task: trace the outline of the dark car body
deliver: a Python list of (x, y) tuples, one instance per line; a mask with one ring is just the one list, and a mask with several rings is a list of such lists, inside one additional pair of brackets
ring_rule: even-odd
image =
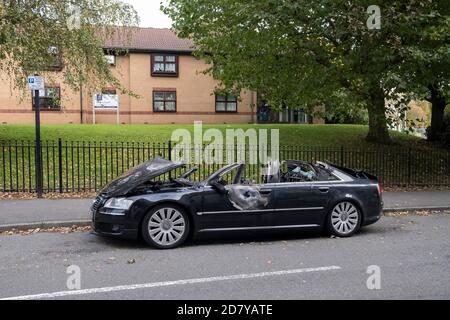
[[(324, 228), (327, 217), (336, 204), (344, 201), (353, 204), (361, 214), (360, 226), (365, 226), (373, 223), (380, 219), (383, 205), (380, 187), (376, 178), (366, 173), (323, 163), (309, 164), (294, 160), (286, 162), (288, 169), (286, 173), (276, 167), (272, 172), (266, 172), (263, 178), (264, 183), (257, 184), (244, 180), (245, 164), (237, 163), (226, 166), (202, 182), (193, 183), (186, 179), (191, 172), (178, 178), (159, 182), (158, 177), (183, 167), (183, 163), (175, 163), (161, 158), (157, 158), (140, 165), (112, 182), (101, 191), (91, 208), (93, 228), (97, 234), (137, 239), (139, 235), (144, 218), (154, 207), (162, 205), (173, 205), (185, 211), (189, 219), (190, 234), (251, 230)], [(104, 206), (112, 198), (127, 201), (128, 209), (112, 209)], [(236, 171), (233, 181), (222, 181), (224, 175)]]

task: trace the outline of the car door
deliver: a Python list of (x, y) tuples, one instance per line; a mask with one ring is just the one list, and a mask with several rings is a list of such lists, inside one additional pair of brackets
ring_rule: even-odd
[(291, 183), (281, 183), (271, 186), (275, 199), (274, 203), (273, 224), (275, 226), (284, 226), (301, 225), (313, 226), (320, 225), (324, 207), (322, 204), (322, 198), (315, 193), (317, 190), (312, 182), (293, 182)]
[(328, 212), (330, 208), (329, 207), (331, 203), (335, 197), (336, 193), (336, 187), (335, 183), (331, 181), (329, 182), (323, 181), (325, 182), (317, 182), (313, 183), (312, 188), (312, 200), (317, 206), (321, 208), (318, 212), (319, 221), (323, 221), (323, 219)]
[[(258, 229), (259, 227), (272, 225), (270, 215), (273, 209), (272, 190), (270, 187), (261, 187), (257, 185), (251, 186), (244, 186), (239, 183), (241, 181), (235, 181), (227, 186), (229, 193), (223, 193), (210, 184), (204, 185), (202, 195), (202, 206), (203, 210), (199, 213), (198, 224), (198, 228), (200, 232), (211, 231), (222, 231), (246, 229)], [(241, 208), (230, 200), (230, 189), (234, 186), (243, 187), (259, 193), (267, 199), (267, 203), (264, 207), (252, 208)], [(236, 169), (238, 170), (243, 167), (237, 167), (230, 170), (231, 172)], [(226, 174), (230, 172), (223, 172)]]
[(318, 179), (312, 183), (311, 196), (312, 197), (311, 201), (316, 204), (317, 207), (322, 207), (323, 209), (318, 212), (320, 221), (324, 221), (323, 219), (331, 210), (331, 206), (335, 201), (339, 192), (339, 186), (342, 180), (336, 176), (330, 171), (328, 171), (321, 167), (317, 167), (318, 173), (319, 171)]

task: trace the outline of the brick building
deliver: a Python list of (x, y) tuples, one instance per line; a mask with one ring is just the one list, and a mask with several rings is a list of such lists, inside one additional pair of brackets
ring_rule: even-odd
[[(54, 71), (54, 80), (46, 82), (46, 89), (40, 93), (41, 98), (42, 122), (47, 124), (110, 123), (141, 124), (188, 124), (200, 119), (205, 123), (217, 124), (228, 123), (251, 123), (256, 121), (267, 122), (265, 116), (260, 114), (260, 107), (252, 110), (251, 106), (258, 103), (256, 92), (243, 91), (240, 98), (229, 96), (221, 96), (214, 93), (218, 82), (211, 77), (200, 73), (208, 67), (203, 61), (192, 56), (193, 44), (188, 40), (178, 38), (174, 32), (168, 29), (138, 28), (126, 55), (107, 56), (114, 74), (120, 79), (124, 86), (141, 97), (136, 98), (121, 94), (114, 88), (104, 88), (103, 92), (93, 96), (83, 92), (75, 92), (59, 81), (61, 70)], [(31, 93), (23, 98), (21, 93), (12, 91), (10, 80), (2, 78), (0, 82), (0, 124), (31, 124), (34, 120)], [(314, 121), (298, 111), (288, 111), (275, 118), (271, 115), (271, 122), (288, 122), (305, 123)], [(105, 50), (122, 48), (121, 40), (114, 39), (105, 44)], [(284, 114), (293, 114), (292, 119)]]

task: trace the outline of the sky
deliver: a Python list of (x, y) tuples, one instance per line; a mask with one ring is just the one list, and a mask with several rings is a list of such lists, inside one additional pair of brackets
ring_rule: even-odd
[(140, 17), (141, 21), (141, 27), (171, 28), (171, 22), (170, 18), (160, 11), (160, 2), (167, 2), (164, 0), (121, 0), (132, 5), (138, 13)]

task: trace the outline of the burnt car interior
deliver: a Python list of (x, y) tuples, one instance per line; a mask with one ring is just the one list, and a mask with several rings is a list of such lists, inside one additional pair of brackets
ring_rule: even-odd
[(282, 161), (281, 165), (278, 161), (271, 161), (263, 170), (262, 182), (266, 184), (275, 183), (309, 182), (318, 181), (335, 181), (339, 179), (328, 169), (326, 164), (319, 162), (312, 164), (303, 161), (293, 160)]
[(227, 194), (229, 189), (231, 189), (226, 186), (234, 186), (242, 184), (245, 184), (244, 176), (245, 172), (245, 165), (241, 164), (242, 165), (236, 165), (220, 173), (216, 176), (213, 175), (209, 182), (210, 185), (219, 192), (223, 194)]
[[(269, 197), (261, 193), (261, 187), (265, 184), (321, 181), (328, 181), (339, 180), (328, 168), (326, 164), (319, 162), (312, 164), (306, 162), (294, 160), (288, 160), (281, 163), (278, 161), (270, 161), (263, 169), (262, 182), (261, 186), (250, 180), (246, 179), (245, 174), (245, 164), (234, 164), (213, 175), (208, 181), (209, 185), (213, 187), (216, 191), (222, 194), (227, 195), (231, 203), (240, 210), (261, 209), (267, 206), (269, 202)], [(174, 172), (152, 179), (135, 188), (131, 193), (148, 193), (157, 192), (162, 190), (183, 187), (191, 187), (198, 184), (190, 179), (199, 169), (194, 167), (173, 178)]]
[(270, 192), (265, 194), (261, 190), (260, 186), (254, 184), (250, 181), (245, 179), (245, 164), (241, 164), (237, 166), (225, 171), (212, 179), (209, 184), (219, 192), (227, 196), (232, 205), (239, 210), (260, 210), (265, 208), (269, 203), (269, 196)]

